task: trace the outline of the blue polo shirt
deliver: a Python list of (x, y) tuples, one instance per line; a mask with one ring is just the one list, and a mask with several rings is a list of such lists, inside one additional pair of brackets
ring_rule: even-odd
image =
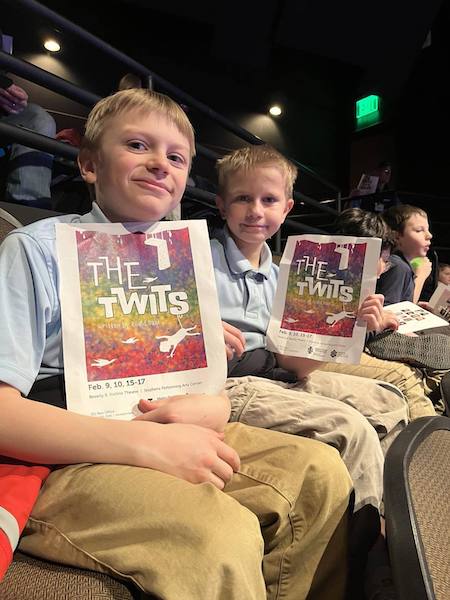
[(0, 380), (18, 389), (22, 394), (27, 395), (36, 379), (63, 373), (63, 365), (59, 287), (59, 271), (56, 254), (56, 223), (100, 223), (109, 221), (95, 203), (92, 211), (84, 215), (64, 215), (39, 221), (25, 227), (14, 230), (8, 235), (0, 246)]
[(222, 320), (227, 322), (241, 330), (246, 340), (246, 351), (266, 347), (266, 334), (277, 283), (278, 273), (278, 268), (272, 261), (272, 255), (268, 244), (263, 245), (259, 269), (255, 269), (239, 250), (229, 233), (228, 228), (213, 233), (217, 239), (211, 240), (211, 250), (221, 315)]
[(385, 306), (404, 301), (413, 301), (415, 274), (410, 264), (404, 256), (399, 251), (394, 254), (389, 258), (390, 268), (380, 276), (377, 282), (376, 292), (383, 294), (385, 298), (384, 303)]

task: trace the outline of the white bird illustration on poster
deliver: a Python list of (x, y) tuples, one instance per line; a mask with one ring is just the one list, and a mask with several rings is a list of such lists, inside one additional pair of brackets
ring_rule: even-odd
[(127, 344), (134, 344), (139, 341), (139, 339), (135, 337), (131, 337), (127, 339), (122, 341), (122, 343)]
[(295, 319), (291, 317), (288, 317), (284, 320), (288, 323), (294, 323), (298, 322), (298, 319)]
[(142, 281), (147, 284), (152, 282), (158, 279), (158, 277), (144, 277)]
[(94, 362), (90, 364), (92, 365), (90, 366), (97, 367), (102, 367), (107, 366), (111, 364), (117, 360), (118, 359), (111, 359), (111, 360), (100, 358), (98, 359), (94, 359)]

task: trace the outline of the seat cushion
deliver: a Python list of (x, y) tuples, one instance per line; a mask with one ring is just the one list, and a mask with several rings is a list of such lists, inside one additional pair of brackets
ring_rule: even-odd
[(6, 600), (133, 600), (133, 596), (125, 585), (105, 574), (73, 568), (36, 559), (16, 551), (14, 560), (0, 585), (0, 599)]

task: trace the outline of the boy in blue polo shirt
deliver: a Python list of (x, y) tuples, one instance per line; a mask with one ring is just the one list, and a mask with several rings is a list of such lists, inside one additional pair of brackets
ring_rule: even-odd
[[(277, 282), (278, 268), (273, 262), (266, 240), (277, 232), (293, 205), (292, 188), (298, 171), (288, 160), (269, 145), (242, 147), (218, 161), (219, 192), (216, 201), (221, 215), (226, 221), (225, 227), (215, 233), (211, 246), (220, 307), (230, 361), (228, 371), (233, 387), (228, 393), (232, 399), (232, 419), (249, 424), (312, 437), (331, 444), (339, 449), (354, 482), (356, 497), (356, 510), (369, 503), (378, 508), (381, 500), (383, 458), (375, 428), (379, 433), (385, 450), (407, 422), (407, 408), (404, 398), (393, 389), (385, 389), (371, 379), (325, 373), (317, 370), (323, 363), (310, 359), (276, 355), (266, 349), (266, 332)], [(373, 294), (362, 304), (359, 316), (367, 321), (369, 329), (377, 329), (382, 323), (382, 298)]]
[[(169, 600), (208, 598), (242, 599), (326, 597), (327, 589), (336, 590), (335, 598), (342, 598), (346, 566), (345, 546), (342, 541), (351, 485), (347, 472), (336, 451), (320, 443), (234, 424), (226, 425), (230, 409), (226, 396), (173, 396), (132, 422), (78, 415), (51, 404), (64, 405), (60, 304), (58, 287), (59, 271), (55, 248), (55, 223), (72, 223), (157, 221), (179, 204), (183, 193), (194, 151), (194, 131), (182, 109), (166, 96), (141, 89), (119, 92), (99, 102), (89, 116), (79, 162), (82, 176), (95, 190), (96, 202), (88, 215), (65, 215), (39, 222), (10, 233), (0, 248), (0, 412), (0, 454), (23, 461), (60, 465), (49, 476), (37, 500), (19, 547), (37, 557), (112, 574), (132, 581), (145, 592)], [(329, 551), (333, 556), (332, 564), (325, 558)]]

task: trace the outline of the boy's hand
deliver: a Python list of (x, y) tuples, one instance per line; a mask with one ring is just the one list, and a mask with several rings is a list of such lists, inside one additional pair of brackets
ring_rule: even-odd
[(242, 356), (245, 350), (245, 339), (241, 331), (227, 322), (222, 321), (222, 324), (224, 332), (224, 336), (226, 347), (227, 359), (230, 360), (236, 355), (238, 357)]
[(371, 294), (365, 298), (360, 307), (358, 313), (358, 319), (362, 319), (367, 323), (367, 332), (380, 332), (384, 327), (384, 312), (383, 308), (384, 298), (383, 294)]
[(397, 330), (399, 326), (399, 322), (397, 317), (393, 312), (385, 310), (383, 310), (383, 325), (382, 330), (388, 329), (393, 330)]
[(433, 307), (431, 306), (429, 302), (425, 301), (420, 301), (416, 304), (422, 308), (434, 314), (436, 314), (434, 311)]
[(14, 84), (6, 89), (0, 89), (0, 109), (2, 109), (8, 114), (18, 114), (26, 108), (28, 101), (28, 95), (22, 88)]
[(141, 422), (133, 421), (129, 424), (135, 428), (133, 435), (135, 441), (134, 448), (138, 458), (132, 463), (143, 467), (155, 469), (185, 480), (195, 484), (207, 482), (211, 483), (219, 489), (223, 489), (240, 466), (240, 460), (237, 452), (223, 441), (223, 434), (196, 425), (186, 424), (170, 424), (158, 426), (157, 434), (153, 431), (149, 441), (146, 435), (146, 428), (152, 424)]
[(139, 408), (144, 414), (139, 416), (134, 420), (141, 420), (157, 422), (163, 424), (180, 423), (189, 424), (193, 424), (211, 429), (222, 433), (230, 415), (230, 404), (229, 400), (225, 394), (215, 395), (193, 394), (191, 395), (182, 395), (169, 397), (158, 401), (140, 400), (139, 404)]

